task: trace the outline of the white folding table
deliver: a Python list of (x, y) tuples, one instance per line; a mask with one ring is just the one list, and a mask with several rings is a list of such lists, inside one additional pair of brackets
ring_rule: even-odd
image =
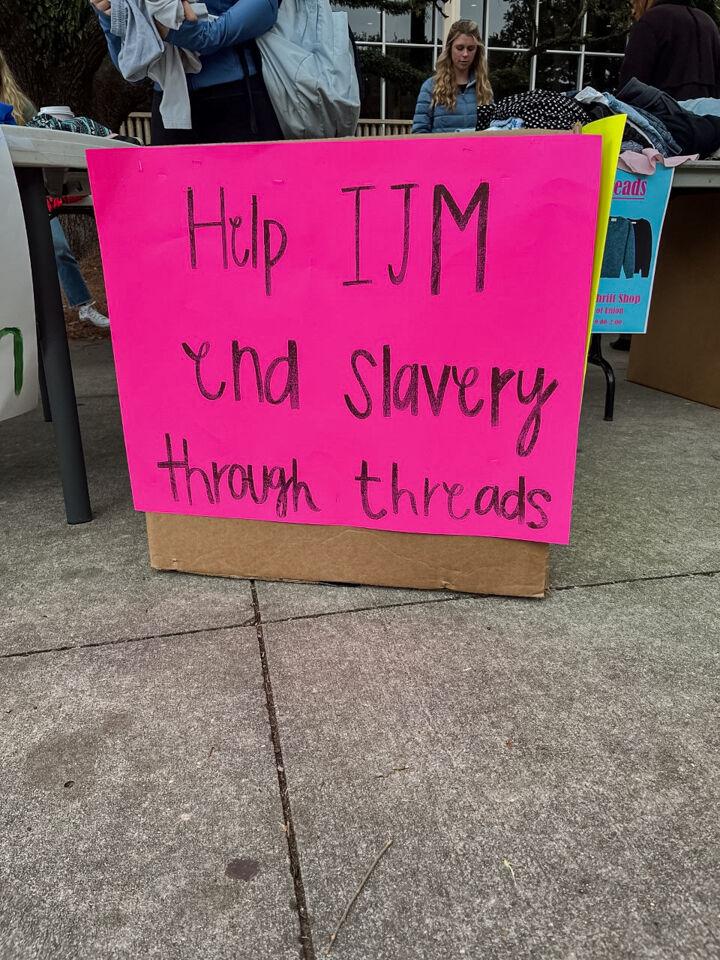
[[(38, 335), (41, 385), (46, 415), (50, 413), (54, 426), (68, 524), (89, 522), (92, 516), (69, 350), (46, 197), (89, 194), (86, 155), (87, 149), (116, 149), (132, 145), (116, 139), (26, 127), (3, 126), (3, 133), (8, 144), (20, 192), (30, 254)], [(92, 203), (89, 199), (80, 203), (86, 207)]]

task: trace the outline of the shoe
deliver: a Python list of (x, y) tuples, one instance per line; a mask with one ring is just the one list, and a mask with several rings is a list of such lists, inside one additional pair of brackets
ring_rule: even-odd
[(110, 324), (109, 319), (97, 310), (93, 302), (80, 307), (79, 312), (80, 319), (86, 321), (99, 328), (104, 329), (109, 328)]

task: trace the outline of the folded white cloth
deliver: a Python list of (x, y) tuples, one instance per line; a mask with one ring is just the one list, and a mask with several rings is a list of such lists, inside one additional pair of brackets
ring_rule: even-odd
[[(181, 0), (113, 0), (111, 7), (111, 32), (122, 40), (117, 63), (125, 79), (136, 82), (148, 77), (158, 84), (162, 92), (160, 111), (165, 129), (192, 129), (191, 112), (186, 73), (200, 73), (202, 63), (196, 54), (163, 41), (158, 32), (155, 21), (170, 29), (178, 29), (185, 19)], [(207, 9), (204, 4), (196, 4), (193, 9), (201, 17), (207, 17)]]

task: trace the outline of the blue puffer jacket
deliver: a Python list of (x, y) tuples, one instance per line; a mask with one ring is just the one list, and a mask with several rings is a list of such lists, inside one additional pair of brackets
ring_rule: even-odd
[(412, 133), (449, 132), (468, 129), (476, 129), (477, 119), (477, 100), (475, 76), (471, 75), (467, 85), (458, 91), (455, 110), (451, 112), (442, 105), (431, 106), (434, 78), (430, 77), (422, 85), (418, 98), (412, 126)]
[[(171, 30), (166, 39), (170, 43), (198, 54), (203, 68), (198, 74), (187, 74), (188, 89), (193, 90), (240, 80), (245, 77), (244, 68), (237, 46), (262, 35), (275, 24), (278, 12), (278, 0), (205, 0), (208, 12), (218, 18), (211, 21), (186, 22), (177, 30)], [(117, 68), (120, 40), (110, 33), (110, 17), (98, 13), (100, 24), (105, 34), (110, 55)], [(248, 74), (255, 74), (255, 66), (249, 57)]]

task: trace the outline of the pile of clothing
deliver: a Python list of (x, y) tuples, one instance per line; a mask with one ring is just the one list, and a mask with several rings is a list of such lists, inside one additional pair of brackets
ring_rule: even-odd
[(478, 108), (477, 130), (530, 128), (554, 130), (570, 130), (593, 120), (622, 113), (627, 116), (623, 149), (636, 152), (651, 150), (666, 158), (694, 155), (720, 158), (720, 100), (705, 98), (680, 103), (654, 87), (632, 79), (615, 95), (588, 87), (577, 93), (569, 94), (539, 90), (521, 93)]
[(102, 137), (110, 137), (114, 134), (109, 128), (87, 117), (66, 117), (61, 118), (45, 113), (39, 113), (27, 121), (27, 126), (32, 127), (64, 131)]
[(477, 130), (496, 129), (514, 129), (522, 127), (551, 130), (570, 130), (578, 123), (583, 124), (588, 122), (587, 112), (573, 99), (564, 94), (541, 90), (535, 90), (520, 93), (489, 104), (478, 106), (478, 115)]
[(625, 138), (630, 149), (641, 150), (651, 146), (665, 157), (684, 155), (698, 155), (706, 158), (720, 151), (720, 100), (705, 98), (700, 100), (680, 102), (654, 87), (632, 78), (615, 96), (608, 93), (600, 93), (589, 86), (576, 95), (576, 100), (583, 105), (592, 119), (619, 113), (627, 115)]
[(109, 128), (90, 118), (82, 116), (59, 117), (45, 113), (39, 113), (28, 120), (26, 126), (102, 137), (109, 137), (137, 145), (142, 145), (139, 139), (113, 133)]

